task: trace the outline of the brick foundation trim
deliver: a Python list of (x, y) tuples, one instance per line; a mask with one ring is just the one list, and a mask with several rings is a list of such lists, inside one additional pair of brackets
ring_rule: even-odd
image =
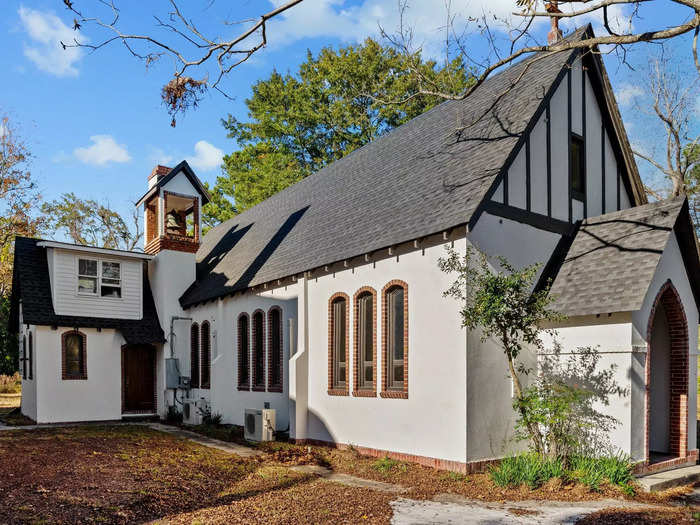
[(651, 406), (650, 392), (653, 372), (651, 368), (652, 344), (653, 327), (658, 306), (662, 304), (665, 312), (670, 340), (670, 357), (669, 452), (682, 460), (688, 456), (688, 387), (689, 365), (689, 346), (687, 320), (681, 299), (671, 280), (667, 280), (658, 292), (649, 316), (647, 331), (647, 354), (645, 366), (645, 418), (646, 422), (645, 437), (645, 465), (651, 468), (655, 465), (649, 465), (650, 459), (650, 440)]
[[(350, 374), (349, 350), (350, 336), (350, 300), (348, 295), (341, 292), (337, 292), (332, 295), (328, 302), (328, 387), (327, 394), (333, 396), (346, 396), (349, 394)], [(334, 305), (341, 300), (345, 302), (345, 318), (343, 321), (345, 325), (345, 379), (344, 386), (339, 386), (334, 376), (335, 364), (335, 350), (334, 346), (335, 336), (335, 322)]]
[[(364, 286), (357, 290), (353, 297), (353, 354), (354, 358), (353, 369), (353, 396), (358, 397), (376, 397), (377, 391), (377, 314), (378, 305), (376, 289), (368, 286)], [(372, 299), (372, 332), (373, 376), (371, 388), (361, 388), (360, 383), (360, 377), (363, 372), (360, 366), (361, 361), (360, 344), (360, 300), (369, 295)]]
[(498, 464), (501, 459), (489, 459), (470, 462), (462, 462), (431, 457), (372, 448), (342, 443), (311, 439), (290, 439), (291, 442), (300, 445), (306, 445), (323, 446), (343, 450), (353, 449), (365, 456), (381, 458), (388, 457), (395, 460), (409, 462), (432, 468), (469, 474), (484, 472), (489, 466)]
[[(408, 395), (409, 375), (408, 376), (409, 354), (409, 339), (408, 284), (400, 280), (392, 280), (385, 285), (382, 290), (382, 383), (382, 390), (380, 394), (381, 398), (400, 399), (407, 399)], [(404, 293), (403, 302), (403, 336), (404, 340), (403, 367), (403, 387), (401, 390), (389, 388), (388, 381), (389, 372), (388, 369), (389, 363), (388, 354), (389, 350), (388, 345), (388, 333), (389, 329), (388, 322), (388, 293), (397, 288), (402, 288)]]
[(697, 448), (689, 451), (685, 457), (680, 457), (665, 461), (649, 464), (645, 462), (640, 462), (635, 465), (633, 472), (636, 475), (643, 475), (689, 466), (697, 465), (699, 452)]
[[(283, 375), (284, 348), (283, 343), (283, 320), (282, 309), (276, 305), (270, 308), (267, 313), (268, 327), (268, 391), (280, 393), (283, 391), (283, 384), (284, 380)], [(274, 328), (273, 316), (278, 315), (278, 327), (276, 331)], [(275, 345), (277, 348), (277, 357), (275, 354)], [(277, 359), (277, 363), (275, 363), (275, 356)], [(275, 378), (275, 373), (276, 371), (277, 377)]]

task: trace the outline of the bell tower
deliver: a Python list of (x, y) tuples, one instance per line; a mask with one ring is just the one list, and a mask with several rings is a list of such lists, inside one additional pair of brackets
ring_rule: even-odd
[(199, 249), (201, 232), (201, 207), (211, 200), (206, 190), (187, 162), (183, 161), (174, 168), (159, 165), (154, 168), (148, 179), (149, 189), (136, 205), (143, 205), (144, 213), (144, 252), (155, 255), (165, 250), (194, 253)]

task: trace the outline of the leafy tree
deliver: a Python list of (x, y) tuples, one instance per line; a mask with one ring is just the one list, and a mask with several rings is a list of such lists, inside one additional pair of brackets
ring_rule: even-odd
[(93, 200), (84, 200), (79, 198), (73, 193), (65, 193), (59, 199), (43, 204), (41, 209), (46, 218), (47, 228), (54, 232), (63, 231), (77, 244), (116, 249), (135, 250), (142, 237), (137, 210), (132, 217), (134, 226), (133, 232), (129, 227), (124, 219), (107, 205)]
[(18, 366), (18, 349), (15, 338), (8, 332), (8, 323), (14, 252), (14, 239), (16, 235), (36, 236), (42, 228), (42, 219), (35, 216), (36, 204), (40, 199), (29, 167), (32, 156), (28, 148), (18, 135), (16, 128), (8, 117), (3, 117), (0, 121), (0, 373), (12, 373)]
[(552, 300), (548, 295), (548, 290), (533, 291), (539, 265), (533, 265), (518, 269), (514, 267), (503, 257), (497, 259), (501, 269), (492, 269), (485, 255), (475, 256), (471, 248), (462, 256), (452, 248), (448, 248), (446, 257), (439, 259), (439, 266), (442, 271), (456, 275), (456, 281), (443, 293), (447, 297), (453, 297), (463, 305), (461, 312), (462, 326), (470, 330), (479, 329), (482, 341), (492, 338), (498, 341), (505, 354), (509, 374), (512, 379), (515, 396), (514, 405), (536, 452), (543, 455), (546, 451), (545, 440), (537, 420), (533, 419), (528, 412), (528, 401), (519, 376), (530, 372), (518, 358), (524, 350), (538, 351), (544, 349), (540, 336), (540, 326), (544, 323), (559, 321), (562, 317), (548, 307)]
[(225, 175), (218, 178), (214, 189), (214, 203), (205, 207), (205, 224), (212, 225), (239, 213), (433, 107), (443, 99), (423, 94), (411, 95), (417, 91), (415, 76), (410, 73), (416, 68), (442, 91), (460, 93), (472, 81), (470, 72), (460, 58), (441, 66), (433, 61), (421, 59), (420, 54), (405, 55), (368, 38), (364, 43), (337, 49), (325, 48), (315, 57), (310, 51), (296, 74), (273, 72), (270, 77), (253, 85), (251, 97), (246, 100), (250, 120), (243, 122), (230, 115), (223, 124), (240, 149), (224, 157)]

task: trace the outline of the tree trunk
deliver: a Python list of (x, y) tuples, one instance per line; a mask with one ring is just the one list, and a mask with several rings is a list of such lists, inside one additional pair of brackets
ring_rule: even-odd
[(523, 395), (520, 381), (515, 369), (511, 352), (508, 349), (508, 338), (506, 334), (503, 334), (504, 341), (510, 374), (512, 379), (517, 400), (518, 400), (518, 409), (523, 420), (526, 421), (526, 426), (535, 447), (536, 453), (543, 455), (545, 452), (542, 436), (539, 428), (536, 423), (528, 421), (526, 412), (522, 402), (523, 402)]

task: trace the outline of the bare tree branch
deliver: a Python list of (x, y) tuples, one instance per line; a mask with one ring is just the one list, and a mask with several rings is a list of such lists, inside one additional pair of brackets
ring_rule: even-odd
[[(253, 20), (245, 21), (251, 25), (235, 37), (223, 40), (217, 37), (206, 37), (193, 21), (185, 16), (175, 0), (170, 0), (172, 10), (167, 22), (155, 15), (156, 27), (167, 31), (178, 37), (172, 42), (146, 34), (135, 34), (124, 32), (119, 28), (120, 12), (113, 0), (97, 0), (112, 13), (107, 21), (99, 17), (85, 15), (69, 0), (63, 0), (63, 4), (75, 15), (73, 26), (76, 31), (86, 27), (95, 27), (106, 31), (111, 35), (93, 44), (75, 37), (72, 42), (61, 42), (63, 48), (85, 48), (95, 52), (115, 42), (121, 42), (131, 55), (145, 62), (147, 67), (164, 56), (171, 56), (175, 62), (174, 77), (163, 86), (162, 97), (172, 117), (171, 125), (175, 125), (175, 115), (197, 105), (206, 89), (214, 89), (230, 98), (221, 87), (222, 80), (235, 68), (247, 60), (255, 53), (267, 45), (267, 22), (302, 2), (304, 0), (290, 0)], [(196, 79), (190, 71), (203, 67), (211, 63), (217, 67), (217, 74), (210, 79), (207, 73), (200, 73)], [(195, 48), (188, 54), (185, 50), (188, 46)], [(139, 50), (146, 45), (144, 52)], [(138, 51), (135, 45), (140, 46)]]

